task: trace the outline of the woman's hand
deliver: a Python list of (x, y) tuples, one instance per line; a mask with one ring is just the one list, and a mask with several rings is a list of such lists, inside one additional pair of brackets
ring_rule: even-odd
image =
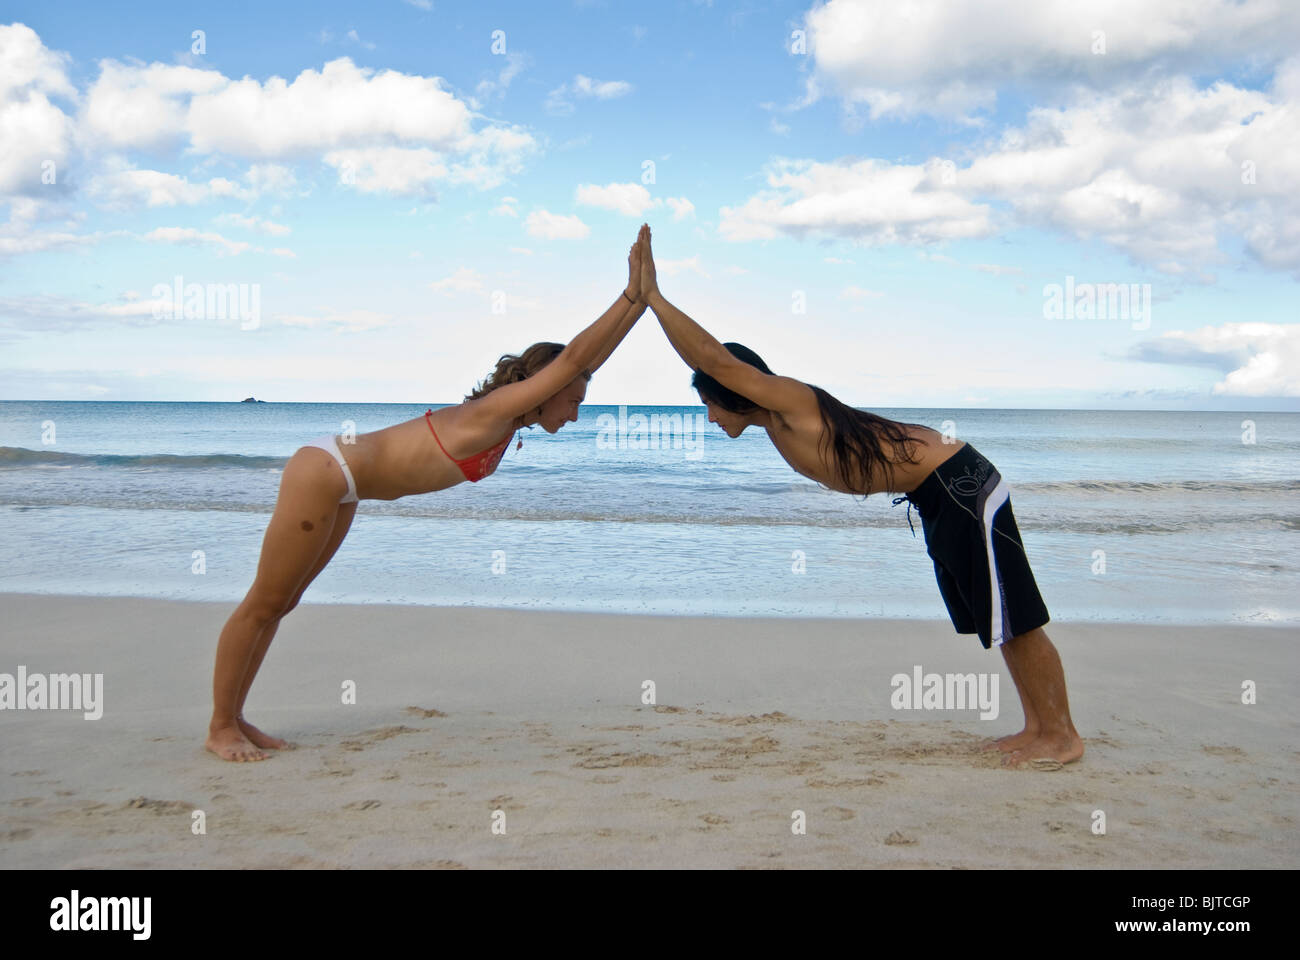
[(641, 299), (641, 286), (640, 245), (638, 236), (638, 241), (634, 243), (630, 249), (628, 261), (629, 265), (629, 276), (628, 285), (625, 292), (627, 297), (635, 303)]
[(644, 301), (648, 303), (653, 294), (658, 293), (657, 280), (657, 274), (652, 254), (650, 229), (647, 224), (643, 224), (638, 237), (641, 273), (640, 280), (640, 291)]

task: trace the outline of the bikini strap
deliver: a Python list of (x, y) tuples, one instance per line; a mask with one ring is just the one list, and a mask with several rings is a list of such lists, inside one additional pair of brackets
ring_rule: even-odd
[(433, 410), (429, 409), (425, 413), (426, 422), (430, 430), (443, 453), (454, 462), (458, 462), (445, 450), (432, 425), (431, 416)]

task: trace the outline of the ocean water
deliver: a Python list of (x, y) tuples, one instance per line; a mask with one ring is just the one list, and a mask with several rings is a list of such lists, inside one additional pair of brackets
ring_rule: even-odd
[[(905, 509), (881, 494), (865, 500), (827, 491), (791, 471), (759, 429), (732, 440), (704, 419), (703, 407), (588, 407), (556, 435), (524, 430), (495, 475), (477, 483), (392, 502), (364, 501), (340, 552), (307, 592), (305, 602), (409, 603), (658, 613), (946, 618), (920, 529), (910, 532)], [(1050, 612), (1056, 620), (1194, 623), (1300, 623), (1300, 413), (877, 409), (882, 416), (951, 430), (989, 457), (1007, 480), (1026, 549)], [(64, 402), (0, 402), (0, 591), (117, 595), (238, 602), (250, 585), (284, 461), (304, 442), (325, 433), (375, 430), (424, 413), (414, 405)], [(660, 418), (677, 416), (684, 426), (670, 440), (659, 434)]]

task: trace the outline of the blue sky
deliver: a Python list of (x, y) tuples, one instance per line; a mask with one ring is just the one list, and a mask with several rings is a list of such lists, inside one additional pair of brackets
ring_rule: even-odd
[[(855, 405), (1300, 409), (1300, 339), (1295, 322), (1300, 259), (1300, 14), (1247, 2), (1040, 3), (1028, 14), (967, 2), (870, 3), (460, 4), (388, 0), (371, 4), (77, 4), (8, 3), (0, 33), (0, 399), (230, 400), (456, 402), (500, 356), (539, 340), (568, 340), (618, 297), (638, 224), (651, 223), (664, 294), (722, 339), (746, 342), (777, 371), (823, 386)], [(648, 312), (589, 388), (590, 402), (694, 402), (688, 375)], [(241, 289), (247, 309), (169, 314), (174, 278), (203, 291)], [(1082, 296), (1101, 286), (1101, 311), (1052, 314), (1049, 290), (1068, 284)], [(1134, 294), (1128, 313), (1104, 292)]]

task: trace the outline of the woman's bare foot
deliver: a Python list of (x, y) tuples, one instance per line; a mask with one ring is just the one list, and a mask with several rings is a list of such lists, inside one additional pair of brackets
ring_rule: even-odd
[(210, 730), (204, 747), (224, 760), (239, 762), (263, 760), (268, 756), (246, 738), (237, 725)]
[[(1063, 765), (1077, 760), (1084, 755), (1084, 743), (1075, 733), (1052, 736), (1041, 736), (1025, 746), (1003, 758), (1003, 763), (1008, 766), (1035, 765), (1038, 760), (1049, 759)], [(1044, 769), (1051, 765), (1043, 764)]]
[(266, 734), (240, 717), (237, 721), (239, 729), (246, 739), (257, 747), (268, 749), (292, 749), (295, 744)]

